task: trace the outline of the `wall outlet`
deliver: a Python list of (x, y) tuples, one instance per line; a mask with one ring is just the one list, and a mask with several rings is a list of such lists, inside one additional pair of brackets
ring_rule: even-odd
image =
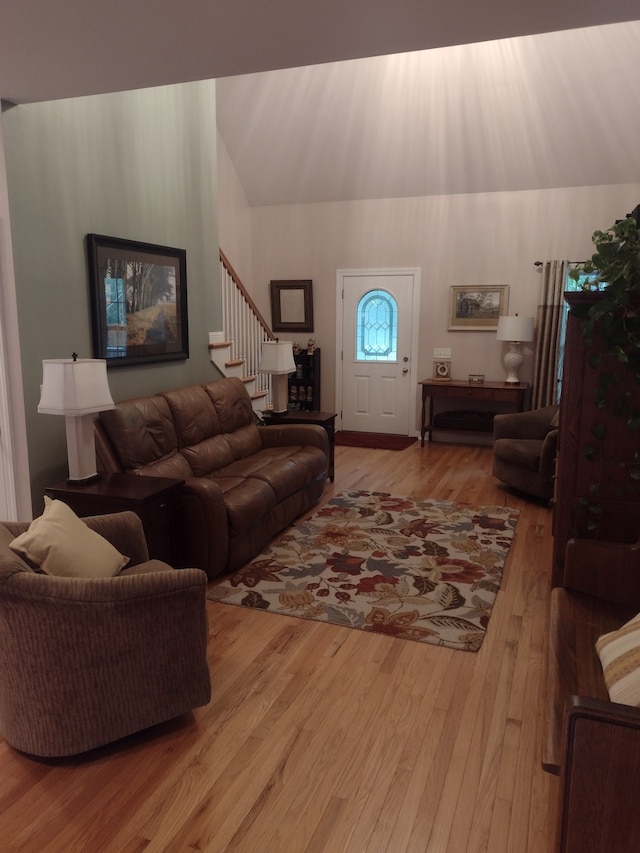
[(438, 359), (452, 359), (452, 352), (451, 348), (434, 348), (433, 353), (433, 358)]

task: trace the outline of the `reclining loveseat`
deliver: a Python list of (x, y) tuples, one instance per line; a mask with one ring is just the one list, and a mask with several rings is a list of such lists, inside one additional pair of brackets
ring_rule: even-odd
[(329, 463), (329, 445), (326, 431), (318, 425), (257, 425), (248, 391), (239, 378), (225, 378), (202, 385), (190, 386), (117, 403), (113, 410), (102, 412), (96, 422), (96, 453), (99, 471), (125, 473), (134, 476), (157, 476), (183, 480), (176, 564), (204, 569), (210, 578), (237, 569), (262, 551), (272, 538), (319, 500), (325, 486)]

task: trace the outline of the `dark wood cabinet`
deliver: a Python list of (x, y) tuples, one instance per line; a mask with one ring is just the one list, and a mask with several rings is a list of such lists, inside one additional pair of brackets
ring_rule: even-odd
[(99, 515), (128, 510), (135, 512), (142, 522), (150, 556), (176, 566), (177, 515), (180, 509), (180, 493), (184, 480), (130, 475), (113, 473), (100, 475), (97, 479), (84, 485), (61, 483), (45, 489), (47, 496), (65, 502), (79, 516)]
[[(627, 394), (633, 408), (640, 409), (640, 387), (632, 380), (623, 380), (609, 393), (606, 409), (596, 409), (595, 393), (600, 371), (619, 372), (624, 367), (615, 359), (606, 356), (599, 366), (592, 366), (592, 356), (602, 354), (603, 347), (596, 337), (590, 350), (586, 347), (581, 328), (581, 316), (599, 297), (597, 293), (566, 293), (569, 309), (565, 344), (553, 518), (553, 584), (561, 584), (566, 544), (571, 537), (586, 539), (596, 538), (616, 542), (632, 542), (637, 539), (640, 528), (640, 489), (631, 485), (627, 471), (620, 463), (640, 450), (640, 435), (629, 430), (624, 418), (612, 413), (615, 394)], [(602, 510), (599, 531), (589, 530), (589, 504), (594, 502), (592, 487), (597, 481), (599, 485), (598, 501)], [(591, 460), (586, 448), (594, 444), (593, 427), (604, 433), (603, 451)]]
[(320, 411), (320, 374), (321, 356), (320, 349), (316, 349), (309, 355), (305, 349), (298, 353), (294, 353), (294, 359), (296, 366), (296, 372), (290, 375), (288, 383), (289, 390), (288, 409), (292, 411)]

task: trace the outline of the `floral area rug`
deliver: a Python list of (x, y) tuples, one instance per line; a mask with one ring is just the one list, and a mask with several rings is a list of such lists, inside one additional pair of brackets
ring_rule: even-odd
[(518, 510), (500, 506), (474, 506), (462, 503), (404, 497), (358, 490), (341, 492), (306, 521), (286, 531), (250, 564), (211, 587), (207, 597), (215, 601), (326, 622), (467, 651), (478, 651), (483, 641), (519, 515)]

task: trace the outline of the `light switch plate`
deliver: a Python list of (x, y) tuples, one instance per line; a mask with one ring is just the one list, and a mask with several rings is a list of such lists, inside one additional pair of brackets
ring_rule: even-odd
[(452, 351), (451, 348), (434, 348), (433, 355), (434, 359), (451, 359), (452, 355)]

